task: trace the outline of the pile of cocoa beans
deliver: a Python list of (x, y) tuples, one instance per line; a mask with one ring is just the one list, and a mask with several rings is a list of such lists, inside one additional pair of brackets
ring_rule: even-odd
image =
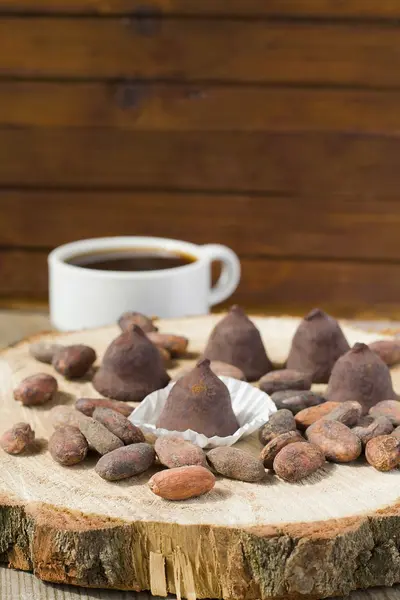
[(326, 461), (337, 463), (349, 463), (358, 459), (364, 453), (367, 462), (379, 471), (388, 471), (400, 466), (400, 402), (395, 400), (382, 401), (371, 408), (368, 415), (362, 416), (362, 406), (357, 402), (326, 402), (323, 397), (309, 391), (294, 392), (285, 390), (272, 394), (272, 398), (277, 405), (286, 407), (280, 408), (260, 430), (259, 439), (263, 446), (260, 456), (265, 468), (272, 470), (277, 476), (288, 482), (297, 482), (307, 477), (322, 467)]

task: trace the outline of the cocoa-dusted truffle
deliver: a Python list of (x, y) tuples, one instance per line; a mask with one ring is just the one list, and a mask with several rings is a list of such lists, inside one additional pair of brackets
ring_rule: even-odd
[(316, 308), (306, 315), (300, 324), (293, 338), (291, 348), (287, 362), (287, 368), (309, 373), (314, 383), (327, 383), (334, 365), (340, 356), (346, 353), (350, 348), (340, 326), (336, 320), (320, 309)]
[(206, 359), (201, 359), (192, 371), (177, 381), (170, 393), (166, 403), (157, 422), (157, 427), (173, 431), (184, 431), (190, 429), (208, 437), (217, 436), (225, 437), (234, 433), (239, 427), (232, 406), (230, 395), (227, 386), (210, 370), (210, 361)]
[(126, 332), (117, 337), (109, 346), (104, 356), (102, 364), (93, 379), (93, 385), (100, 394), (110, 398), (126, 401), (141, 401), (150, 393), (167, 385), (170, 379), (164, 368), (162, 359), (159, 352), (139, 326), (134, 325), (131, 331)]
[(204, 354), (204, 356), (212, 361), (221, 361), (238, 367), (244, 374), (248, 381), (255, 381), (273, 369), (265, 349), (259, 331), (241, 308), (237, 306), (233, 306), (228, 313), (214, 328), (209, 338)]
[(341, 402), (352, 401), (359, 402), (363, 410), (363, 414), (367, 414), (370, 408), (379, 402), (389, 399), (395, 399), (396, 395), (393, 388), (389, 369), (376, 353), (371, 350), (366, 344), (356, 343), (349, 351), (338, 360), (333, 369), (327, 388), (326, 397), (329, 401)]

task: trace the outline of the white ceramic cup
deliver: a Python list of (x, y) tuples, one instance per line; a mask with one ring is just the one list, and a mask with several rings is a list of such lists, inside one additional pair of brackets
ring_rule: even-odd
[[(240, 263), (236, 254), (230, 249), (222, 245), (212, 244), (202, 246), (178, 240), (150, 237), (111, 237), (82, 240), (61, 246), (52, 251), (48, 257), (50, 297), (50, 315), (53, 326), (58, 329), (64, 331), (98, 327), (115, 323), (124, 311), (135, 311), (164, 318), (208, 314), (210, 307), (227, 299), (235, 291), (240, 279)], [(80, 255), (124, 248), (159, 249), (186, 254), (195, 257), (195, 261), (186, 265), (168, 269), (147, 271), (125, 271), (97, 270), (69, 264), (68, 260)], [(211, 288), (211, 265), (212, 261), (222, 261), (221, 275), (215, 286)]]

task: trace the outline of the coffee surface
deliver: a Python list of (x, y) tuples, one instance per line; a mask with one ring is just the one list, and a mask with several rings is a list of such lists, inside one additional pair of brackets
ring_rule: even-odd
[(116, 250), (109, 250), (78, 255), (70, 258), (67, 262), (72, 265), (78, 266), (90, 269), (110, 271), (125, 271), (130, 272), (163, 270), (187, 265), (195, 262), (196, 258), (188, 254), (178, 253), (174, 253), (160, 250), (144, 249), (120, 249)]

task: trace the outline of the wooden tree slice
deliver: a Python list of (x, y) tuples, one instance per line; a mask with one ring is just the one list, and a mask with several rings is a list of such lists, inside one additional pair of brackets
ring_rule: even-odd
[[(24, 456), (12, 457), (0, 450), (0, 560), (15, 568), (32, 571), (43, 580), (77, 585), (128, 590), (149, 590), (155, 595), (164, 596), (170, 592), (194, 600), (198, 598), (254, 599), (267, 598), (319, 598), (344, 594), (354, 589), (400, 582), (400, 504), (400, 472), (380, 473), (362, 463), (343, 465), (326, 464), (325, 468), (304, 482), (292, 486), (270, 475), (262, 484), (252, 484), (220, 478), (211, 494), (184, 502), (167, 502), (153, 495), (146, 485), (150, 473), (117, 483), (104, 482), (94, 471), (94, 459), (68, 469), (52, 462), (43, 442), (41, 451)], [(56, 403), (72, 404), (79, 396), (98, 396), (89, 382), (69, 382), (57, 375), (61, 391), (53, 404), (38, 408), (26, 408), (13, 400), (12, 389), (23, 377), (40, 371), (54, 374), (52, 367), (36, 362), (28, 353), (30, 339), (2, 352), (0, 365), (1, 431), (18, 421), (27, 421), (34, 427), (38, 438), (48, 439), (52, 429), (48, 421), (48, 410)], [(285, 360), (298, 319), (255, 318), (272, 360), (279, 364)], [(204, 317), (160, 322), (160, 331), (188, 335), (193, 363), (204, 347), (207, 337), (219, 316)], [(119, 330), (115, 327), (65, 334), (44, 334), (33, 339), (51, 339), (61, 343), (85, 343), (94, 347), (100, 356)], [(345, 327), (345, 332), (351, 344), (357, 341), (370, 342), (383, 337)], [(260, 445), (255, 435), (237, 444), (259, 455)], [(400, 368), (392, 372), (396, 391), (400, 393)]]

